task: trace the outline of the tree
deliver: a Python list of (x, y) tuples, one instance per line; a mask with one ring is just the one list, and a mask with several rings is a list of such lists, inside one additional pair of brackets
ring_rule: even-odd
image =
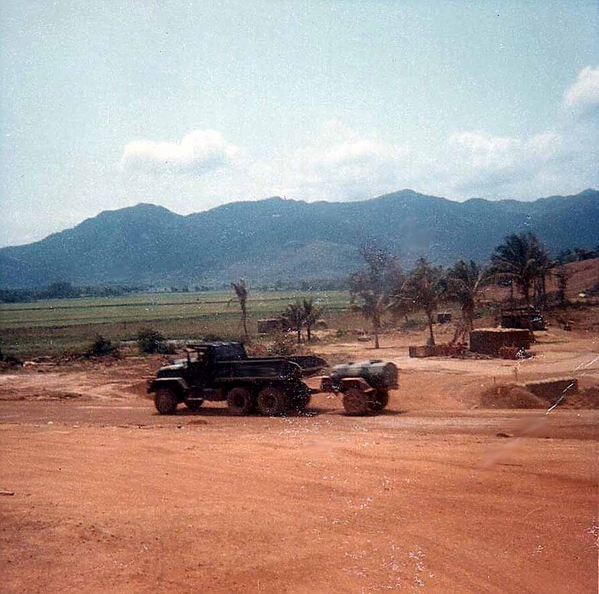
[(465, 337), (467, 333), (473, 330), (474, 325), (473, 323), (478, 297), (482, 288), (488, 281), (489, 277), (489, 273), (486, 268), (482, 268), (475, 262), (471, 260), (468, 264), (461, 259), (452, 267), (446, 272), (447, 288), (447, 296), (456, 300), (460, 306), (462, 319), (460, 325), (457, 326), (452, 342), (455, 342), (460, 336)]
[(418, 308), (423, 310), (427, 318), (429, 329), (429, 335), (428, 344), (435, 345), (433, 330), (433, 315), (437, 308), (439, 301), (446, 291), (446, 285), (441, 268), (433, 266), (427, 258), (420, 258), (417, 263), (416, 267), (411, 271), (403, 287), (396, 296), (396, 298), (409, 298)]
[(538, 243), (536, 247), (536, 253), (535, 257), (536, 261), (536, 270), (537, 274), (534, 285), (535, 303), (539, 306), (546, 309), (547, 303), (547, 296), (546, 281), (548, 276), (551, 276), (552, 272), (553, 263), (548, 253), (542, 244)]
[(526, 306), (530, 306), (530, 295), (534, 282), (539, 277), (543, 255), (547, 253), (533, 233), (512, 234), (504, 239), (504, 243), (496, 247), (491, 259), (491, 271), (496, 279), (510, 281), (516, 284), (523, 296)]
[(311, 339), (311, 330), (321, 314), (320, 308), (315, 304), (314, 300), (311, 296), (309, 299), (304, 298), (302, 302), (302, 310), (304, 322), (306, 328), (307, 338), (308, 343)]
[(349, 280), (350, 290), (350, 298), (354, 309), (361, 312), (364, 317), (372, 322), (372, 326), (375, 337), (375, 349), (380, 349), (379, 336), (383, 317), (388, 307), (391, 294), (396, 291), (402, 280), (402, 274), (396, 257), (392, 256), (388, 250), (374, 246), (362, 246), (360, 253), (366, 264), (366, 268), (351, 275)]
[(296, 303), (288, 305), (283, 315), (284, 319), (290, 327), (297, 331), (297, 341), (300, 345), (302, 336), (302, 327), (305, 321), (304, 312), (302, 305), (298, 300)]
[(232, 282), (231, 284), (240, 307), (241, 313), (241, 323), (243, 327), (244, 331), (245, 338), (249, 340), (249, 336), (247, 328), (247, 303), (249, 292), (245, 280), (241, 279), (238, 283)]
[(560, 306), (564, 306), (567, 301), (566, 293), (569, 279), (569, 271), (565, 266), (561, 266), (557, 268), (556, 274), (557, 286), (557, 291), (556, 296), (560, 305)]

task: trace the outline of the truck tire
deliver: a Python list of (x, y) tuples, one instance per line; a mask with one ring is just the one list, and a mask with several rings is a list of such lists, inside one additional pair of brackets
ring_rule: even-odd
[(255, 403), (254, 398), (250, 390), (244, 387), (233, 387), (227, 394), (227, 402), (230, 413), (237, 416), (243, 416), (251, 414), (253, 412)]
[(343, 405), (347, 414), (351, 416), (363, 416), (371, 413), (373, 409), (372, 406), (372, 397), (358, 388), (354, 387), (349, 387), (343, 396)]
[(376, 390), (372, 404), (372, 410), (376, 412), (380, 411), (386, 408), (388, 404), (389, 400), (389, 394), (388, 390), (381, 389)]
[(196, 399), (192, 400), (185, 400), (185, 404), (188, 409), (193, 412), (200, 410), (200, 409), (203, 404), (204, 400), (202, 399)]
[(257, 398), (257, 406), (259, 413), (265, 416), (279, 416), (285, 414), (289, 408), (289, 397), (281, 390), (272, 386), (268, 386), (261, 389)]
[(293, 385), (289, 393), (291, 400), (291, 408), (295, 411), (300, 412), (304, 411), (310, 402), (311, 398), (310, 388), (304, 382), (300, 382), (294, 385)]
[(157, 411), (162, 415), (170, 415), (176, 412), (178, 402), (177, 395), (173, 389), (168, 387), (157, 388), (154, 397), (154, 401)]

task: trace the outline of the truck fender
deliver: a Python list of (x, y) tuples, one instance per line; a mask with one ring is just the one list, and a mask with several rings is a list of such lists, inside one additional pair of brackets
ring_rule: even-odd
[(147, 389), (148, 393), (154, 392), (158, 389), (164, 387), (174, 387), (183, 394), (187, 393), (189, 391), (189, 387), (183, 378), (157, 378), (150, 381)]

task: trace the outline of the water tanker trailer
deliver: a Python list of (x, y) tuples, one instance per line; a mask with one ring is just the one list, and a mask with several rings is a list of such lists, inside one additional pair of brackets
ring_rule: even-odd
[(331, 368), (329, 374), (321, 379), (321, 391), (341, 394), (343, 398), (343, 405), (347, 414), (359, 416), (375, 413), (384, 409), (389, 401), (389, 390), (398, 388), (398, 369), (394, 363), (380, 360), (368, 360), (337, 365)]

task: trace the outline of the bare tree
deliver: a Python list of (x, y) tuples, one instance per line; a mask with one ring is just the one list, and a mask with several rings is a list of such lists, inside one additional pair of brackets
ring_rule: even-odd
[(241, 312), (241, 323), (243, 327), (246, 339), (249, 339), (249, 336), (247, 326), (247, 303), (249, 294), (249, 290), (244, 279), (242, 279), (237, 283), (234, 282), (230, 284), (235, 293), (235, 296), (239, 304)]
[(380, 349), (379, 336), (383, 317), (388, 307), (391, 295), (401, 283), (401, 271), (396, 257), (392, 256), (388, 250), (374, 246), (363, 246), (360, 252), (366, 264), (366, 268), (360, 271), (350, 275), (350, 296), (353, 308), (361, 313), (366, 319), (371, 321), (375, 339), (375, 348)]

